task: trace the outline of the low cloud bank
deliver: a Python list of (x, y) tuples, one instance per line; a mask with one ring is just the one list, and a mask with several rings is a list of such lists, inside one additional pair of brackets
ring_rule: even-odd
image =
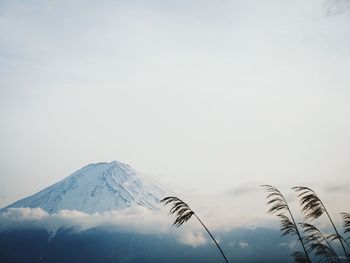
[(142, 234), (171, 234), (175, 236), (179, 242), (195, 247), (206, 244), (207, 240), (202, 230), (193, 221), (178, 229), (174, 229), (171, 224), (173, 219), (168, 214), (163, 211), (151, 211), (145, 208), (139, 206), (135, 206), (128, 209), (120, 211), (111, 211), (100, 213), (88, 214), (74, 210), (61, 210), (56, 213), (50, 214), (40, 208), (10, 208), (0, 214), (0, 232), (9, 230), (30, 228), (39, 229), (46, 229), (52, 238), (54, 237), (58, 230), (64, 228), (69, 228), (79, 232), (97, 227), (103, 227), (112, 231), (135, 233)]

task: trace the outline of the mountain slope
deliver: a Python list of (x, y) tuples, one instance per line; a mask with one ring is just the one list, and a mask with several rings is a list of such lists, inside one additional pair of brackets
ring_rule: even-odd
[(121, 210), (133, 205), (139, 205), (151, 209), (155, 209), (160, 199), (164, 197), (165, 191), (141, 178), (143, 176), (130, 166), (120, 162), (114, 161), (109, 163), (101, 163), (91, 164), (86, 166), (59, 182), (33, 195), (18, 201), (4, 208), (17, 207), (28, 207), (32, 208), (39, 207), (51, 213), (55, 212), (62, 209), (77, 210), (88, 213), (102, 212), (110, 210)]

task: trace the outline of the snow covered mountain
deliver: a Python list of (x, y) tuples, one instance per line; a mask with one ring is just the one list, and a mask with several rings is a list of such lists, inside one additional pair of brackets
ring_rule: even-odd
[(77, 210), (88, 213), (101, 212), (111, 210), (121, 210), (134, 205), (139, 205), (151, 209), (156, 209), (159, 202), (165, 195), (165, 191), (144, 179), (140, 173), (128, 165), (117, 161), (107, 163), (99, 163), (87, 165), (61, 181), (29, 197), (20, 200), (0, 210), (3, 210), (12, 207), (28, 207), (32, 208), (39, 207), (50, 213), (56, 212), (62, 209)]

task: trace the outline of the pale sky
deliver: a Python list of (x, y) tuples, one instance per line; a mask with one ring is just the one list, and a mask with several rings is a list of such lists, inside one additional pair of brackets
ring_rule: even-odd
[(150, 174), (162, 184), (179, 192), (203, 195), (226, 193), (236, 194), (264, 183), (288, 188), (300, 183), (333, 192), (350, 185), (350, 1), (300, 0), (262, 0), (98, 1), (53, 1), (0, 1), (0, 206), (6, 205), (55, 183), (89, 163), (118, 160)]

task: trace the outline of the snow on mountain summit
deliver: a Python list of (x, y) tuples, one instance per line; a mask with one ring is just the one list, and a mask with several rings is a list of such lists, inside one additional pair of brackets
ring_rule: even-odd
[(140, 173), (128, 165), (117, 161), (107, 163), (99, 163), (87, 165), (61, 181), (29, 197), (20, 200), (4, 208), (17, 207), (28, 207), (32, 208), (39, 207), (50, 213), (56, 212), (63, 209), (78, 210), (87, 213), (103, 212), (110, 210), (121, 210), (134, 205), (139, 205), (151, 209), (155, 209), (160, 200), (164, 197), (165, 191), (144, 179), (141, 173)]

